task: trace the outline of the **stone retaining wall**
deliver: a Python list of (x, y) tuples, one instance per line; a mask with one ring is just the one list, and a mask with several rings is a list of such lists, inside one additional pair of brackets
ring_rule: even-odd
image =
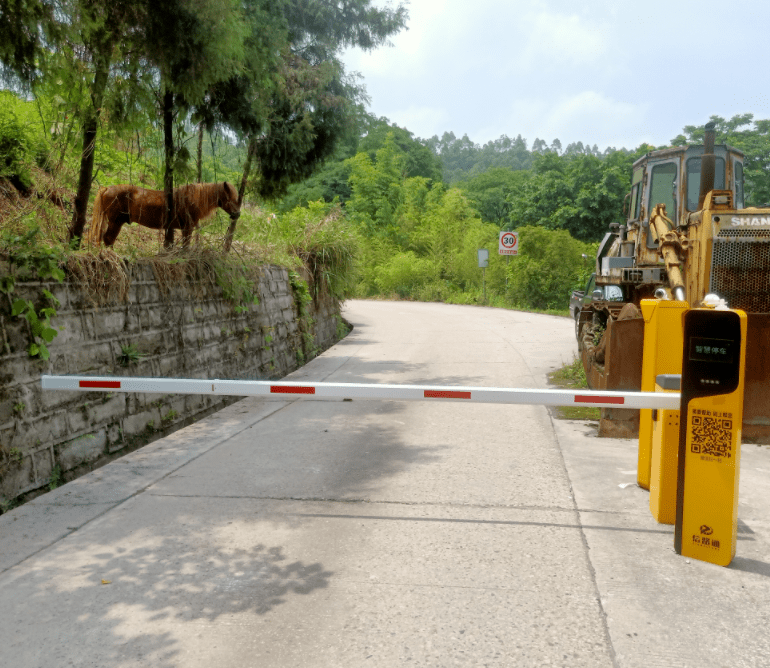
[[(188, 290), (177, 286), (164, 295), (149, 264), (131, 265), (128, 301), (94, 308), (84, 291), (71, 282), (19, 281), (12, 296), (0, 293), (0, 512), (20, 498), (69, 480), (120, 454), (163, 436), (234, 401), (227, 397), (41, 391), (40, 374), (72, 374), (239, 379), (281, 378), (338, 340), (341, 322), (337, 308), (328, 299), (309, 303), (304, 323), (286, 268), (263, 266), (258, 286), (259, 303), (240, 314), (217, 286), (199, 284)], [(12, 299), (29, 299), (40, 308), (45, 288), (61, 302), (51, 323), (60, 333), (49, 345), (49, 361), (29, 357), (30, 331), (27, 321), (11, 314)]]

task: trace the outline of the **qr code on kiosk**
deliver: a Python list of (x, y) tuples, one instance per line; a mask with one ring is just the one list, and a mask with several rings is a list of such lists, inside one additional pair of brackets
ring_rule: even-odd
[(732, 431), (732, 420), (696, 415), (692, 417), (692, 443), (691, 447), (692, 452), (717, 457), (731, 457)]

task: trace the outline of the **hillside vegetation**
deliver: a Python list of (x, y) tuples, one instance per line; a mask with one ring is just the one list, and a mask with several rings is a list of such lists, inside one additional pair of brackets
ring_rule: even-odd
[[(0, 91), (0, 252), (13, 266), (81, 263), (99, 249), (81, 247), (97, 188), (124, 183), (166, 191), (187, 182), (229, 181), (238, 189), (243, 212), (236, 226), (221, 211), (199, 228), (190, 249), (170, 251), (156, 233), (134, 225), (124, 227), (113, 250), (118, 258), (161, 255), (176, 263), (205, 252), (242, 267), (268, 261), (301, 268), (332, 289), (334, 296), (393, 297), (565, 312), (569, 291), (583, 282), (592, 269), (595, 248), (610, 223), (621, 220), (633, 160), (654, 146), (599, 150), (595, 145), (504, 136), (480, 146), (451, 132), (425, 139), (366, 112), (364, 84), (345, 72), (340, 56), (343, 47), (377, 48), (407, 24), (406, 7), (376, 9), (369, 0), (351, 0), (343, 13), (336, 4), (312, 0), (175, 0), (169, 3), (31, 0), (0, 9), (0, 60), (5, 90)], [(746, 152), (747, 201), (753, 205), (770, 201), (770, 122), (746, 114), (727, 120), (716, 116), (718, 141), (734, 145)], [(521, 253), (512, 259), (497, 255), (498, 235), (503, 230), (519, 231)], [(687, 125), (671, 144), (700, 143), (701, 128)], [(477, 249), (490, 250), (490, 265), (484, 272), (477, 266)], [(166, 217), (174, 212), (168, 196)]]

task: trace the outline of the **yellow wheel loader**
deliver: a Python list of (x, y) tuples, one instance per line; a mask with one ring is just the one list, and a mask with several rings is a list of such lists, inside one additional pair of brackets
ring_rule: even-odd
[[(590, 387), (597, 390), (640, 390), (644, 326), (639, 306), (641, 299), (663, 299), (689, 302), (691, 307), (699, 306), (706, 295), (715, 294), (731, 308), (743, 309), (748, 315), (747, 356), (742, 435), (769, 443), (770, 431), (770, 207), (744, 208), (743, 152), (727, 145), (715, 145), (714, 123), (707, 124), (704, 145), (671, 148), (648, 153), (633, 164), (631, 193), (627, 194), (625, 223), (612, 223), (596, 254), (596, 297), (582, 308), (576, 318), (578, 345)], [(603, 409), (599, 435), (634, 436), (638, 430), (638, 411)], [(621, 286), (622, 301), (606, 301), (601, 286)]]

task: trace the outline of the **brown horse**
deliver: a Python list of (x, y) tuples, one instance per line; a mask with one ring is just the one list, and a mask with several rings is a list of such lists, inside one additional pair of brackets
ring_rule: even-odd
[(164, 227), (165, 202), (164, 191), (144, 189), (131, 185), (118, 185), (100, 188), (95, 199), (91, 224), (87, 239), (90, 244), (96, 246), (102, 241), (107, 246), (113, 246), (123, 224), (134, 222), (153, 229), (166, 229), (165, 247), (173, 245), (173, 230), (180, 229), (183, 235), (183, 245), (188, 246), (193, 231), (201, 220), (211, 216), (219, 206), (234, 220), (240, 216), (237, 191), (230, 183), (217, 183), (185, 185), (174, 189), (174, 215), (169, 226)]

